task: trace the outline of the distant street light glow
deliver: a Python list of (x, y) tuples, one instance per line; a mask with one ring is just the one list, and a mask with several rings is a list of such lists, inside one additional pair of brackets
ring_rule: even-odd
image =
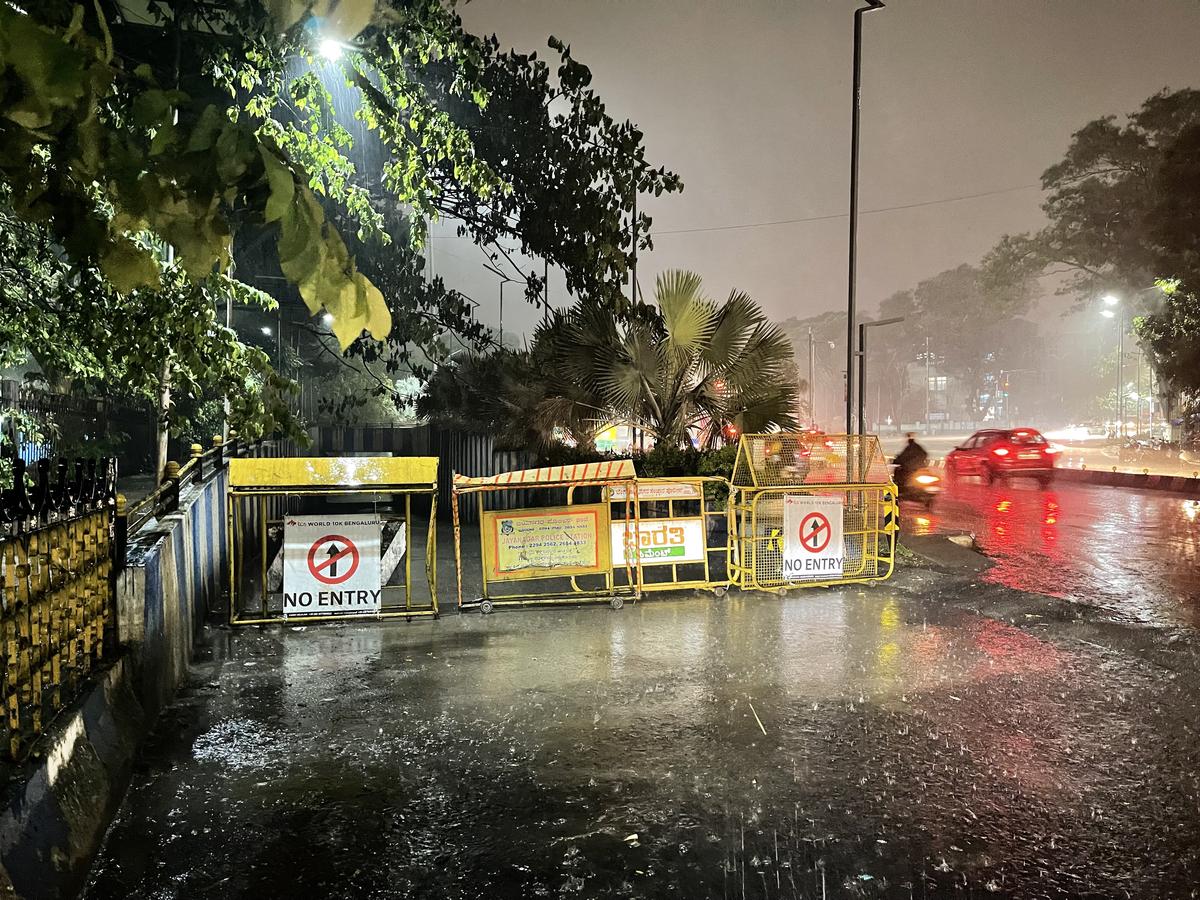
[(326, 60), (335, 61), (341, 57), (343, 50), (342, 44), (337, 40), (330, 38), (322, 39), (319, 45), (319, 52)]
[(322, 321), (327, 327), (333, 324), (334, 318), (332, 314), (327, 312), (322, 317)]
[(1104, 303), (1109, 306), (1114, 306), (1120, 304), (1120, 298), (1112, 294), (1107, 294), (1102, 298)]
[(1115, 317), (1116, 313), (1110, 309), (1104, 309), (1100, 311), (1100, 315), (1110, 319)]
[(272, 333), (272, 329), (268, 326), (263, 325), (261, 328), (261, 333), (269, 337)]

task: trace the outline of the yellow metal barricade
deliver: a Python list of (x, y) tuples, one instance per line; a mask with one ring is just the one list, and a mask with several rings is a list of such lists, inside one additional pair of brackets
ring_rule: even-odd
[[(459, 607), (491, 612), (495, 605), (517, 605), (607, 602), (618, 610), (627, 598), (639, 598), (642, 588), (642, 566), (638, 559), (626, 559), (614, 566), (613, 545), (619, 549), (637, 533), (637, 484), (631, 460), (612, 461), (526, 470), (482, 477), (454, 476), (452, 508)], [(479, 519), (481, 577), (478, 597), (463, 601), (463, 559), (459, 498), (473, 495)], [(614, 541), (610, 494), (615, 488), (624, 491), (626, 514), (621, 517), (620, 543)], [(516, 491), (528, 503), (541, 503), (516, 509), (505, 507)], [(614, 569), (623, 569), (624, 579), (618, 580)]]
[(609, 488), (607, 494), (612, 510), (611, 541), (614, 551), (614, 574), (619, 580), (626, 564), (633, 561), (634, 547), (643, 570), (642, 591), (649, 592), (683, 589), (704, 589), (723, 595), (731, 582), (731, 509), (729, 505), (729, 482), (723, 478), (696, 476), (694, 477), (637, 478), (637, 531), (626, 521), (628, 490), (623, 484)]
[(876, 437), (792, 433), (745, 435), (741, 439), (733, 476), (731, 560), (732, 582), (742, 589), (783, 590), (791, 587), (822, 586), (887, 579), (893, 572), (897, 518), (896, 489)]
[[(343, 457), (335, 458), (238, 458), (230, 460), (227, 505), (227, 534), (230, 550), (230, 624), (325, 621), (348, 618), (437, 617), (436, 527), (437, 459), (425, 457)], [(412, 565), (416, 555), (424, 557), (424, 567)]]

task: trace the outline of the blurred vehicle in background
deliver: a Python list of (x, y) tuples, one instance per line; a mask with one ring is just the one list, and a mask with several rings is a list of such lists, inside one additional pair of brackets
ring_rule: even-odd
[(1018, 477), (1036, 478), (1044, 487), (1052, 481), (1059, 448), (1051, 444), (1038, 431), (1029, 428), (979, 430), (947, 455), (945, 467), (948, 479), (978, 475), (986, 484), (1001, 478)]

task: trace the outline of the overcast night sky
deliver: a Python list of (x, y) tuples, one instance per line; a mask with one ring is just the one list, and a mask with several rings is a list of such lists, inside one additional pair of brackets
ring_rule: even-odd
[[(656, 251), (642, 258), (638, 276), (647, 294), (660, 270), (682, 266), (702, 273), (709, 292), (722, 297), (733, 285), (747, 290), (777, 318), (808, 315), (845, 304), (852, 0), (475, 0), (459, 7), (469, 29), (498, 35), (502, 45), (544, 53), (550, 33), (570, 42), (575, 56), (593, 69), (594, 85), (616, 118), (630, 118), (644, 130), (649, 160), (677, 171), (686, 183), (683, 194), (643, 202), (654, 221)], [(1134, 111), (1148, 95), (1165, 87), (1200, 86), (1200, 4), (1190, 0), (895, 0), (864, 18), (862, 211), (992, 192), (989, 196), (864, 215), (860, 222), (860, 303), (869, 311), (886, 295), (961, 262), (977, 262), (1002, 233), (1036, 228), (1041, 221), (1039, 175), (1063, 154), (1072, 132), (1095, 116)], [(435, 270), (482, 302), (481, 319), (495, 323), (495, 279), (480, 267), (481, 253), (467, 242), (442, 238), (433, 247)], [(536, 312), (514, 301), (507, 310), (509, 331), (533, 322)], [(823, 221), (705, 231), (715, 227), (839, 215)], [(563, 305), (567, 297), (552, 275), (552, 299)]]

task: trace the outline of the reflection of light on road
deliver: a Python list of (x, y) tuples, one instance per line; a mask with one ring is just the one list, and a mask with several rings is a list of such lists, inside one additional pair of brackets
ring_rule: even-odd
[(900, 652), (900, 646), (895, 642), (890, 642), (881, 646), (877, 653), (877, 663), (879, 669), (893, 669)]
[[(907, 533), (973, 534), (980, 549), (995, 563), (983, 576), (985, 581), (1116, 610), (1138, 621), (1200, 626), (1200, 502), (1200, 498), (1172, 496), (1154, 490), (1138, 491), (1101, 486), (1063, 484), (1052, 490), (1037, 490), (1029, 483), (984, 485), (968, 480), (950, 484), (941, 497), (927, 527), (910, 516), (901, 520)], [(914, 651), (905, 644), (905, 657)]]
[(881, 631), (890, 638), (878, 648), (876, 661), (879, 669), (892, 669), (900, 653), (900, 644), (893, 639), (901, 624), (899, 606), (896, 600), (892, 599), (885, 602), (880, 609), (879, 618)]
[(924, 515), (917, 515), (911, 518), (912, 523), (911, 532), (916, 535), (925, 535), (932, 534), (937, 532), (937, 518)]
[(981, 619), (968, 628), (974, 632), (974, 643), (987, 657), (973, 670), (976, 675), (1022, 674), (1033, 672), (1050, 672), (1062, 666), (1062, 653), (1052, 644), (1041, 640), (1019, 629), (993, 619)]

